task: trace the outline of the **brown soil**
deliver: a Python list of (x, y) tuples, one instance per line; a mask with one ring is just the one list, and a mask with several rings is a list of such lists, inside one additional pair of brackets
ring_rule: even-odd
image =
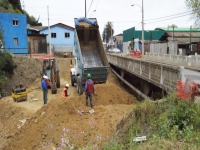
[[(29, 150), (33, 150), (42, 148), (47, 145), (47, 149), (53, 146), (58, 147), (61, 143), (60, 139), (63, 136), (70, 139), (70, 145), (75, 144), (73, 145), (85, 147), (85, 145), (102, 147), (104, 145), (111, 139), (116, 130), (116, 126), (136, 102), (136, 98), (121, 87), (120, 82), (110, 70), (108, 79), (106, 84), (95, 84), (95, 93), (93, 97), (94, 111), (93, 115), (89, 113), (90, 107), (85, 107), (85, 96), (83, 93), (80, 97), (76, 91), (76, 86), (72, 87), (70, 84), (69, 92), (70, 96), (66, 98), (61, 98), (61, 94), (64, 86), (66, 83), (70, 83), (70, 61), (72, 59), (66, 58), (57, 58), (58, 67), (60, 71), (61, 83), (61, 88), (59, 88), (57, 94), (51, 94), (49, 89), (48, 98), (48, 104), (44, 106), (42, 99), (42, 92), (40, 86), (40, 74), (36, 73), (35, 77), (39, 77), (28, 86), (28, 101), (16, 103), (12, 100), (11, 96), (4, 97), (0, 102), (0, 149), (13, 150), (20, 150), (24, 149)], [(38, 98), (38, 101), (31, 102), (29, 101), (31, 97)], [(18, 120), (27, 119), (24, 125)], [(29, 73), (25, 72), (22, 77), (26, 76), (29, 79)], [(22, 82), (26, 83), (25, 78)], [(69, 130), (62, 131), (64, 128)], [(83, 111), (82, 115), (79, 111)], [(28, 63), (23, 65), (25, 67)]]

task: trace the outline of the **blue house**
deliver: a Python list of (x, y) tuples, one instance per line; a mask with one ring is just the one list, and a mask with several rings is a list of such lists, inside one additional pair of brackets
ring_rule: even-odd
[(22, 14), (18, 14), (4, 13), (0, 12), (0, 19), (1, 27), (4, 32), (4, 40), (5, 42), (4, 49), (13, 53), (14, 54), (27, 54), (28, 52), (28, 47), (27, 32), (26, 25), (27, 27), (27, 22), (26, 15)]
[[(74, 46), (74, 28), (64, 24), (60, 23), (50, 26), (51, 38), (51, 44), (55, 46)], [(48, 34), (49, 30), (48, 32), (48, 27), (45, 28), (41, 30), (40, 29), (40, 34)], [(49, 38), (47, 35), (47, 42), (49, 42)]]

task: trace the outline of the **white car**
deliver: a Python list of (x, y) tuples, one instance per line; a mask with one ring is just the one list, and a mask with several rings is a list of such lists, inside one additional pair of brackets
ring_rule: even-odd
[(119, 49), (115, 48), (113, 50), (114, 53), (120, 53), (121, 51)]

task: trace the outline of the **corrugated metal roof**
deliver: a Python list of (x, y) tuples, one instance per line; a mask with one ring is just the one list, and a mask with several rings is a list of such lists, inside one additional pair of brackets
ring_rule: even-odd
[[(169, 31), (173, 32), (171, 31), (178, 32), (190, 32), (190, 30), (190, 28), (176, 28), (172, 29), (174, 28), (160, 27), (158, 27), (154, 30), (163, 30), (167, 32)], [(200, 32), (200, 29), (198, 28), (191, 28), (192, 30), (191, 31), (194, 32)]]
[[(175, 33), (171, 32), (166, 32), (168, 36), (173, 37), (171, 36), (178, 37), (190, 37), (190, 32), (173, 32)], [(199, 38), (200, 36), (200, 32), (191, 32), (191, 37), (195, 38), (193, 37), (195, 37)]]
[(30, 26), (31, 29), (41, 30), (48, 27), (49, 26)]
[[(74, 27), (69, 26), (62, 23), (59, 23), (55, 24), (51, 26), (50, 27), (58, 26), (69, 29), (74, 30)], [(44, 28), (39, 31), (46, 29), (47, 27), (48, 29), (48, 26)]]

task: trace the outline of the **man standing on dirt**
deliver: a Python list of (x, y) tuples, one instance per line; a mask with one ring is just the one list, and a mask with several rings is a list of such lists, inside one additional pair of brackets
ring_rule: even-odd
[(93, 107), (92, 102), (92, 94), (94, 94), (94, 84), (91, 78), (91, 76), (89, 73), (87, 76), (88, 79), (86, 80), (85, 87), (86, 101), (86, 106), (88, 106), (88, 96), (90, 99), (90, 103), (91, 109)]
[(46, 83), (46, 81), (44, 81), (48, 79), (47, 78), (44, 74), (41, 84), (43, 92), (43, 98), (44, 104), (47, 104), (47, 97), (48, 89)]

